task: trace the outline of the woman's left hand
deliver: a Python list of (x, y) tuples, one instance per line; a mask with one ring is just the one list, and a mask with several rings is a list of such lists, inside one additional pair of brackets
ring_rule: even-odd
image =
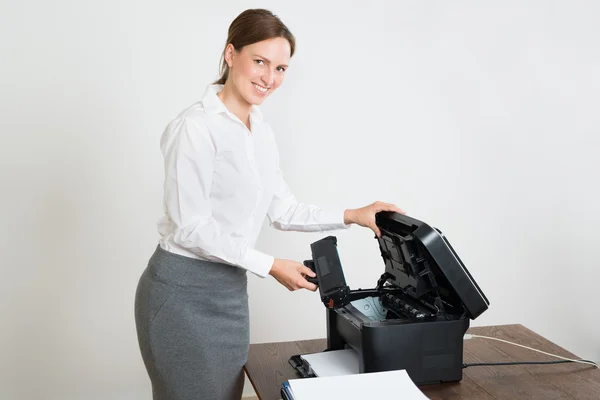
[(405, 214), (403, 210), (393, 204), (377, 201), (365, 207), (354, 209), (347, 209), (344, 213), (344, 222), (347, 224), (355, 223), (361, 226), (370, 228), (379, 238), (381, 235), (380, 231), (376, 224), (375, 214), (381, 211), (390, 211)]

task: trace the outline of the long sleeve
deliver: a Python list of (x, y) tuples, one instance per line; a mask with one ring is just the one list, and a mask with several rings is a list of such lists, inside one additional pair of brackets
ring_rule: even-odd
[(169, 129), (173, 132), (161, 144), (165, 161), (165, 213), (169, 215), (171, 224), (175, 224), (177, 228), (172, 241), (178, 245), (202, 257), (210, 256), (224, 262), (242, 267), (262, 277), (267, 275), (274, 261), (273, 257), (249, 247), (247, 239), (234, 233), (224, 233), (213, 217), (210, 195), (213, 177), (216, 147), (207, 129), (188, 117), (174, 120)]
[(279, 161), (277, 156), (277, 170), (275, 182), (275, 192), (268, 210), (267, 215), (269, 219), (270, 225), (276, 229), (284, 231), (301, 231), (306, 232), (335, 230), (348, 228), (351, 226), (344, 223), (344, 209), (334, 210), (328, 210), (322, 209), (315, 205), (299, 203), (284, 178), (281, 170), (279, 166)]

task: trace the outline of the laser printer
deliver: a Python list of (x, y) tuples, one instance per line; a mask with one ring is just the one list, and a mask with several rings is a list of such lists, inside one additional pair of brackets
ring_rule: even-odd
[[(405, 369), (416, 385), (456, 381), (462, 380), (463, 358), (463, 337), (471, 322), (488, 308), (490, 303), (445, 236), (440, 230), (409, 216), (393, 212), (378, 212), (375, 217), (382, 236), (376, 237), (385, 270), (372, 289), (351, 289), (347, 285), (338, 252), (336, 236), (328, 236), (311, 244), (312, 258), (303, 262), (316, 273), (316, 278), (309, 278), (318, 285), (321, 299), (326, 309), (327, 335), (327, 351), (353, 349), (358, 355), (360, 373)], [(305, 376), (311, 376), (309, 366), (302, 365), (298, 356), (290, 358), (290, 363)]]

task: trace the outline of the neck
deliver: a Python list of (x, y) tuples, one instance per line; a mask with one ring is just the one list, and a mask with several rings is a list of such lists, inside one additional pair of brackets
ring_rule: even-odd
[(230, 112), (237, 116), (243, 123), (249, 126), (249, 116), (252, 105), (245, 100), (238, 92), (230, 81), (227, 81), (218, 96)]

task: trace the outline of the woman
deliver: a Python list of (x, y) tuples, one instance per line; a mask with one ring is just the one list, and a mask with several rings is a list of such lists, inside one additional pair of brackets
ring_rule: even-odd
[(135, 303), (135, 316), (140, 349), (151, 380), (154, 400), (213, 399), (240, 399), (244, 382), (242, 368), (246, 361), (249, 344), (249, 327), (246, 271), (262, 277), (272, 276), (289, 290), (305, 289), (316, 291), (316, 286), (305, 279), (306, 275), (314, 277), (314, 273), (299, 262), (274, 258), (253, 248), (264, 219), (267, 215), (271, 225), (279, 230), (320, 231), (347, 228), (353, 223), (370, 228), (379, 235), (374, 215), (381, 210), (402, 211), (394, 205), (378, 202), (359, 209), (327, 211), (314, 206), (298, 203), (282, 177), (274, 136), (258, 107), (282, 82), (295, 46), (295, 39), (280, 19), (267, 10), (246, 10), (232, 22), (222, 58), (222, 78), (208, 88), (201, 101), (182, 111), (167, 127), (160, 142), (165, 161), (164, 214), (158, 224), (160, 242), (138, 284)]

